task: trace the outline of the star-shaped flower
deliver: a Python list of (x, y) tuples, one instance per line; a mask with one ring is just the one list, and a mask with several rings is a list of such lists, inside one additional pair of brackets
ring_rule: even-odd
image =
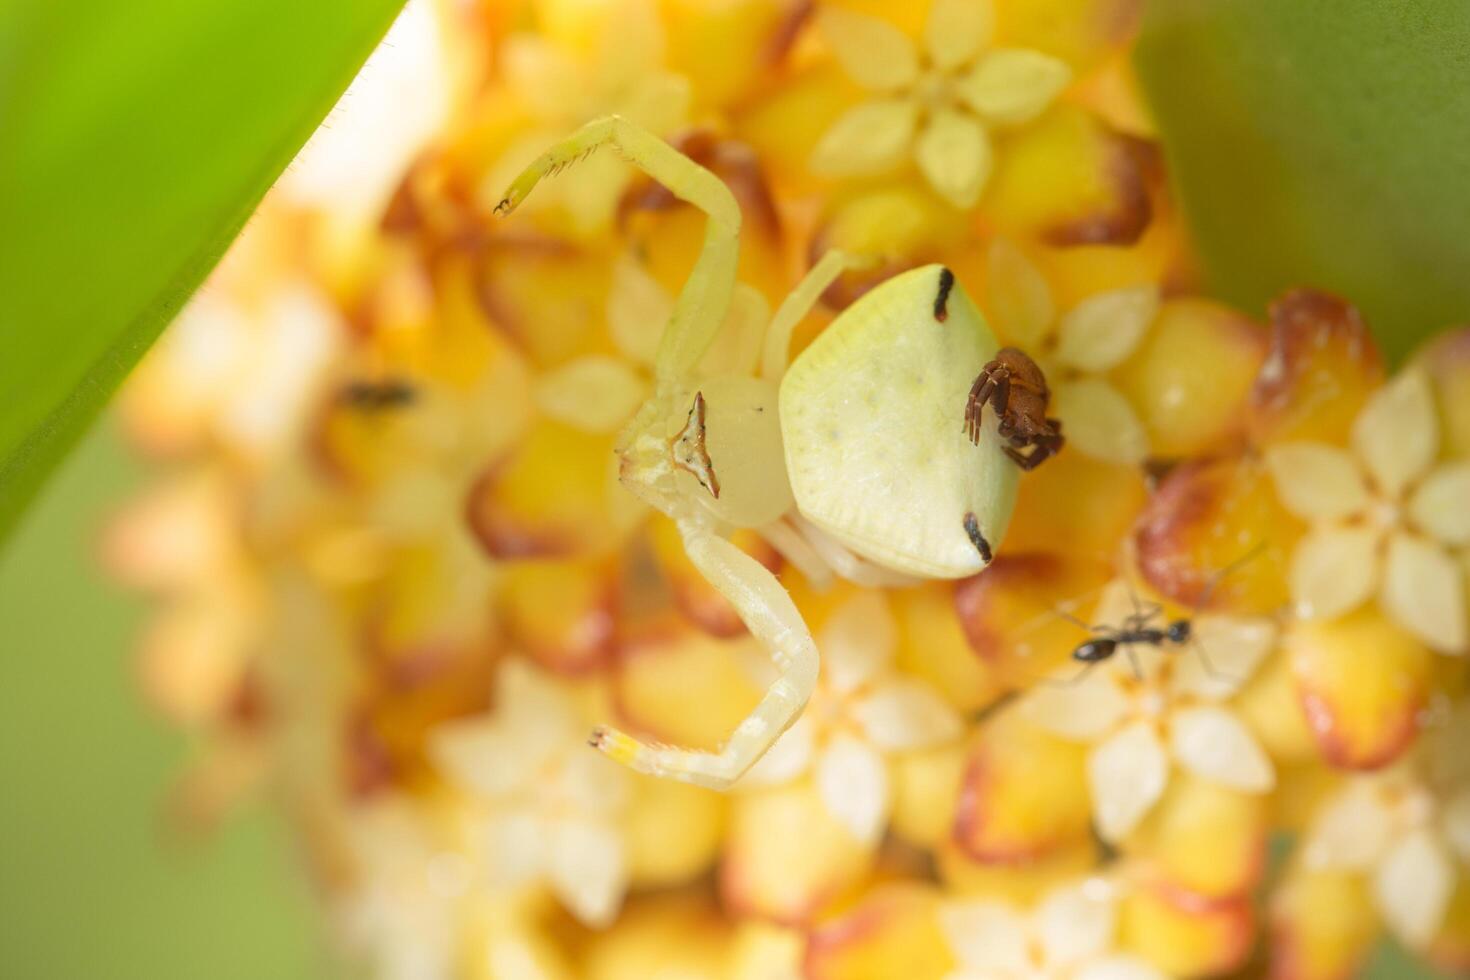
[(1428, 377), (1418, 368), (1407, 370), (1375, 393), (1354, 421), (1350, 450), (1318, 442), (1283, 443), (1267, 449), (1266, 459), (1282, 504), (1312, 526), (1293, 554), (1289, 585), (1298, 616), (1329, 619), (1353, 610), (1375, 594), (1387, 615), (1428, 645), (1443, 652), (1463, 652), (1470, 643), (1463, 570), (1453, 551), (1470, 545), (1470, 461), (1437, 462), (1441, 437)]
[(1059, 316), (1050, 287), (1043, 273), (1012, 244), (1000, 238), (993, 243), (988, 256), (987, 310), (1006, 342), (1025, 350), (1042, 368), (1052, 392), (1052, 412), (1059, 418), (1070, 447), (1094, 458), (1130, 464), (1141, 464), (1150, 452), (1149, 435), (1136, 410), (1106, 376), (1137, 350), (1160, 312), (1160, 290), (1154, 285), (1129, 286), (1092, 294)]
[(485, 807), (484, 836), (486, 871), (491, 885), (509, 889), (544, 881), (578, 919), (592, 926), (608, 925), (617, 913), (627, 882), (625, 844), (617, 822), (629, 799), (632, 774), (585, 746), (588, 721), (580, 717), (567, 693), (521, 660), (508, 660), (500, 670), (496, 691), (497, 708), (490, 716), (446, 724), (435, 732), (430, 751), (448, 780)]
[(1406, 763), (1385, 771), (1355, 777), (1320, 810), (1308, 836), (1304, 856), (1306, 866), (1313, 870), (1347, 870), (1371, 875), (1374, 899), (1381, 914), (1395, 934), (1409, 946), (1421, 948), (1434, 938), (1444, 919), (1459, 874), (1470, 873), (1470, 786), (1463, 786), (1448, 795), (1436, 792)]
[(1164, 975), (1145, 961), (1116, 951), (1117, 899), (1113, 885), (1099, 878), (1053, 890), (1031, 911), (994, 901), (951, 902), (940, 909), (940, 923), (961, 966), (949, 974), (947, 980), (1163, 980)]
[[(693, 93), (688, 79), (664, 67), (666, 50), (665, 26), (651, 0), (606, 0), (580, 16), (535, 33), (514, 33), (502, 43), (498, 61), (507, 87), (509, 104), (524, 106), (533, 125), (516, 140), (480, 180), (479, 193), (487, 207), (497, 203), (510, 181), (550, 143), (576, 126), (602, 115), (617, 113), (657, 134), (667, 134), (687, 119)], [(550, 183), (529, 201), (527, 210), (541, 213), (560, 204), (572, 235), (583, 236), (607, 230), (629, 178), (629, 168), (613, 153), (598, 153), (578, 165), (578, 178)]]
[[(1079, 680), (1074, 672), (1060, 675), (1054, 684), (1040, 683), (1027, 694), (1021, 709), (1031, 721), (1062, 737), (1091, 744), (1087, 770), (1098, 832), (1108, 841), (1120, 841), (1133, 830), (1165, 792), (1173, 763), (1204, 779), (1246, 793), (1265, 793), (1275, 785), (1273, 766), (1248, 729), (1223, 702), (1237, 692), (1274, 645), (1277, 630), (1269, 620), (1203, 614), (1193, 620), (1191, 645), (1167, 650), (1145, 644), (1119, 649), (1111, 659), (1093, 667)], [(1108, 628), (1123, 624), (1135, 608), (1127, 583), (1115, 581), (1104, 590), (1093, 619)]]
[(824, 662), (818, 688), (801, 717), (746, 776), (745, 782), (752, 785), (782, 784), (811, 771), (826, 808), (861, 841), (875, 843), (886, 824), (892, 801), (887, 754), (931, 747), (959, 737), (964, 727), (955, 711), (929, 684), (897, 673), (892, 663), (897, 643), (896, 625), (883, 594), (863, 591), (837, 609), (816, 638)]
[(868, 175), (893, 170), (911, 155), (935, 191), (958, 208), (970, 208), (978, 201), (993, 167), (988, 129), (1021, 125), (1037, 117), (1070, 82), (1070, 68), (1060, 60), (1030, 49), (990, 48), (994, 13), (988, 0), (935, 0), (926, 23), (922, 47), (885, 21), (833, 7), (824, 7), (818, 15), (818, 26), (847, 74), (874, 96), (836, 119), (813, 150), (812, 170), (832, 176)]

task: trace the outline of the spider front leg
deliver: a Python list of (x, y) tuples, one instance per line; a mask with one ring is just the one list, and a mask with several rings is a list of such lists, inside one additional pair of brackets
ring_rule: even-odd
[(755, 763), (797, 718), (815, 689), (819, 667), (817, 650), (810, 633), (789, 595), (768, 569), (729, 542), (713, 534), (705, 520), (691, 516), (678, 521), (688, 556), (709, 582), (729, 599), (752, 634), (768, 648), (780, 673), (754, 710), (741, 722), (720, 752), (706, 752), (649, 744), (623, 732), (605, 727), (595, 730), (590, 744), (636, 771), (720, 790), (727, 789)]
[(729, 311), (736, 276), (741, 213), (734, 196), (722, 181), (651, 133), (617, 115), (594, 120), (545, 152), (513, 181), (494, 211), (503, 216), (513, 212), (541, 179), (557, 173), (607, 145), (681, 199), (705, 212), (708, 218), (702, 250), (676, 302), (658, 349), (654, 373), (662, 388), (688, 377), (714, 338)]
[(824, 293), (840, 275), (848, 271), (866, 268), (877, 260), (853, 255), (834, 249), (824, 254), (783, 301), (773, 316), (767, 330), (763, 351), (761, 373), (763, 378), (779, 383), (790, 361), (790, 343), (794, 330), (811, 311)]
[(1033, 470), (1058, 452), (1066, 442), (1060, 431), (1060, 421), (1055, 419), (1047, 419), (1047, 423), (1054, 430), (1050, 433), (1034, 437), (1031, 442), (1031, 452), (1023, 455), (1018, 449), (1011, 446), (1003, 447), (1006, 454), (1024, 471)]
[(972, 386), (966, 403), (965, 418), (966, 433), (972, 443), (978, 445), (981, 431), (983, 407), (988, 401), (994, 405), (997, 415), (1003, 417), (1009, 400), (1010, 386), (1010, 372), (1005, 366), (992, 361), (980, 373)]

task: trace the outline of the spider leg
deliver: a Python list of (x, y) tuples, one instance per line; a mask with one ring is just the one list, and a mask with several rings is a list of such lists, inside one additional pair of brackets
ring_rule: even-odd
[(578, 162), (605, 145), (612, 145), (620, 155), (664, 186), (670, 193), (704, 211), (708, 217), (702, 250), (676, 302), (656, 355), (656, 378), (662, 383), (676, 382), (690, 374), (726, 319), (736, 279), (741, 211), (732, 193), (720, 179), (641, 127), (615, 115), (597, 118), (545, 152), (514, 180), (494, 210), (504, 216), (514, 211), (540, 180)]
[(853, 255), (834, 249), (827, 252), (786, 297), (773, 315), (766, 332), (762, 358), (761, 375), (774, 382), (779, 382), (789, 363), (791, 338), (795, 329), (817, 303), (822, 295), (840, 275), (850, 270), (863, 268), (874, 263), (872, 259)]
[(979, 444), (984, 405), (988, 402), (992, 404), (998, 416), (1003, 417), (1009, 399), (1010, 381), (1008, 368), (991, 363), (977, 376), (967, 399), (965, 412), (966, 432), (972, 444)]
[(769, 650), (780, 673), (751, 713), (741, 722), (719, 752), (698, 751), (649, 744), (623, 732), (603, 726), (595, 730), (590, 741), (595, 748), (638, 771), (720, 790), (727, 789), (769, 749), (778, 737), (796, 720), (815, 688), (819, 667), (817, 650), (810, 633), (789, 595), (769, 570), (728, 541), (715, 535), (702, 519), (686, 517), (678, 521), (688, 556), (708, 581), (729, 599), (750, 631)]

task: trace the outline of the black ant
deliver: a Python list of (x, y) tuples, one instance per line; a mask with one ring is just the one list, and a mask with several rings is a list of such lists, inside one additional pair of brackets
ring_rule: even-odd
[[(1265, 547), (1264, 542), (1219, 570), (1205, 588), (1190, 617), (1175, 619), (1160, 626), (1153, 624), (1164, 608), (1158, 603), (1142, 604), (1130, 586), (1130, 596), (1135, 610), (1118, 626), (1090, 625), (1058, 609), (1058, 615), (1082, 628), (1098, 635), (1079, 644), (1071, 653), (1071, 658), (1086, 665), (1075, 678), (1057, 683), (1068, 685), (1078, 682), (1097, 664), (1110, 659), (1121, 649), (1128, 657), (1135, 677), (1142, 679), (1142, 671), (1132, 647), (1138, 645), (1182, 647), (1194, 640), (1193, 618), (1208, 602), (1218, 584), (1229, 574), (1260, 553)], [(1202, 664), (1209, 675), (1216, 678), (1224, 677), (1210, 662), (1203, 647), (1196, 642)]]

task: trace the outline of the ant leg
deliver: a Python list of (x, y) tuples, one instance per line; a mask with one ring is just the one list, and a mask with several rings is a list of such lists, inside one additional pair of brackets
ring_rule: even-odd
[(1077, 674), (1067, 679), (1051, 677), (1042, 678), (1043, 683), (1055, 687), (1072, 687), (1083, 681), (1098, 665), (1102, 661), (1094, 661), (1086, 664)]
[(657, 352), (656, 379), (662, 383), (677, 381), (689, 375), (725, 321), (731, 303), (736, 278), (741, 212), (732, 192), (725, 183), (656, 136), (617, 115), (595, 119), (544, 153), (516, 178), (494, 210), (503, 217), (514, 211), (541, 179), (555, 174), (609, 144), (623, 157), (663, 185), (670, 193), (704, 211), (707, 218), (703, 248), (675, 304)]
[(1141, 682), (1143, 681), (1143, 672), (1141, 664), (1134, 649), (1132, 644), (1123, 644), (1123, 650), (1128, 660), (1135, 679)]
[(1096, 634), (1105, 634), (1113, 631), (1108, 626), (1089, 624), (1053, 605), (1052, 612), (1058, 617), (1086, 631)]

